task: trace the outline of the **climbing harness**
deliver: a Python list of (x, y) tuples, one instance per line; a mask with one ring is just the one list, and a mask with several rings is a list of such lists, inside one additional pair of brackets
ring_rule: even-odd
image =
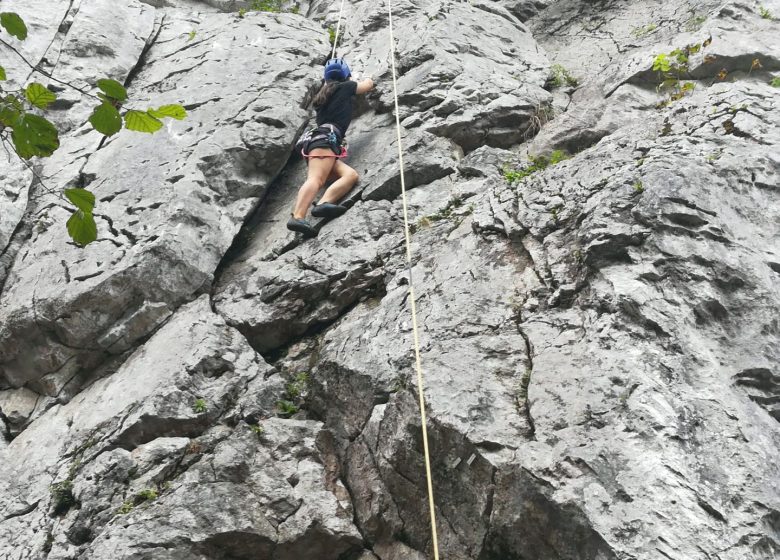
[[(296, 148), (300, 148), (301, 154), (304, 158), (314, 158), (318, 159), (331, 157), (339, 159), (345, 158), (348, 155), (347, 148), (340, 130), (336, 125), (326, 123), (310, 130), (303, 134), (296, 144)], [(333, 155), (309, 155), (310, 146), (314, 143), (323, 141), (327, 142), (329, 148), (334, 152)]]
[(421, 421), (428, 495), (434, 559), (439, 560), (438, 540), (435, 513), (435, 504), (433, 491), (425, 405), (423, 377), (420, 354), (420, 346), (417, 319), (416, 302), (413, 284), (410, 230), (405, 183), (402, 145), (397, 86), (395, 59), (395, 43), (393, 29), (392, 0), (387, 0), (389, 18), (390, 52), (395, 113), (401, 188), (405, 234), (406, 253), (409, 281), (409, 299), (411, 306), (416, 370)]

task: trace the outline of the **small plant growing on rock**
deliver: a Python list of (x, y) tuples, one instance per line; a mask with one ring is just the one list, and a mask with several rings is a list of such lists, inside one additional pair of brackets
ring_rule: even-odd
[(203, 413), (207, 411), (207, 404), (204, 398), (199, 398), (194, 401), (192, 407), (193, 411), (198, 414)]
[[(332, 48), (337, 41), (336, 36), (336, 30), (333, 26), (329, 26), (327, 30), (329, 39), (329, 43)], [(338, 46), (342, 45), (343, 33), (340, 33), (338, 39)]]
[(399, 374), (395, 379), (391, 388), (391, 392), (395, 393), (400, 392), (407, 390), (410, 386), (410, 380), (408, 375), (403, 374)]
[(130, 501), (126, 501), (116, 510), (116, 514), (121, 515), (125, 515), (129, 513), (134, 508), (134, 504)]
[(699, 52), (711, 43), (709, 39), (702, 43), (689, 45), (682, 49), (676, 49), (668, 53), (661, 53), (654, 58), (652, 70), (658, 72), (661, 83), (657, 88), (659, 92), (664, 91), (669, 92), (669, 97), (657, 105), (658, 108), (663, 108), (693, 92), (696, 85), (690, 81), (684, 81), (684, 77), (689, 73), (689, 57)]
[(575, 87), (578, 85), (578, 80), (570, 74), (566, 68), (559, 64), (556, 64), (551, 67), (551, 76), (549, 80), (553, 88), (559, 88), (564, 86)]
[(252, 431), (258, 438), (262, 438), (265, 433), (265, 430), (261, 425), (257, 424), (251, 424), (249, 426)]
[(299, 411), (299, 407), (294, 403), (288, 400), (279, 400), (276, 404), (278, 410), (281, 415), (286, 416), (290, 416), (297, 413)]
[(702, 25), (706, 21), (707, 17), (704, 15), (695, 15), (690, 18), (686, 24), (685, 29), (686, 31), (691, 32), (697, 31)]
[(640, 38), (648, 35), (652, 33), (658, 29), (658, 25), (654, 23), (650, 23), (650, 24), (643, 26), (635, 28), (631, 31), (631, 35), (637, 38)]
[(152, 501), (158, 498), (158, 492), (154, 489), (148, 488), (143, 490), (136, 495), (136, 501), (140, 503), (144, 501)]
[(267, 12), (278, 13), (282, 11), (283, 4), (283, 0), (252, 0), (249, 7), (250, 11), (260, 11)]
[(287, 384), (286, 389), (286, 394), (290, 400), (294, 400), (300, 398), (306, 390), (309, 382), (309, 374), (305, 372), (299, 372), (295, 377), (293, 381)]
[(510, 184), (521, 181), (527, 177), (570, 158), (570, 156), (561, 150), (554, 150), (549, 157), (541, 155), (539, 156), (530, 156), (530, 164), (522, 169), (512, 169), (506, 166), (502, 170), (505, 180)]
[(774, 77), (770, 80), (769, 84), (773, 87), (778, 88), (780, 88), (780, 77)]
[(640, 194), (644, 192), (644, 188), (643, 183), (641, 180), (637, 180), (632, 186), (635, 192), (635, 193)]
[(463, 204), (463, 198), (456, 196), (449, 201), (445, 207), (434, 214), (422, 217), (418, 223), (420, 227), (426, 227), (432, 225), (433, 223), (451, 218), (456, 209), (460, 208)]
[(136, 506), (148, 501), (155, 501), (158, 497), (158, 493), (156, 489), (148, 488), (139, 492), (130, 499), (123, 502), (123, 504), (115, 511), (119, 515), (125, 515), (131, 511)]
[(300, 406), (304, 399), (308, 388), (309, 376), (308, 372), (299, 372), (292, 381), (287, 384), (285, 388), (285, 392), (282, 398), (276, 403), (277, 409), (282, 416), (290, 416), (296, 413), (300, 410)]
[(66, 513), (72, 506), (76, 504), (76, 500), (72, 492), (73, 484), (71, 480), (65, 480), (61, 482), (53, 484), (50, 488), (50, 492), (52, 500), (53, 511), (54, 515), (61, 515)]
[(772, 20), (773, 19), (773, 14), (764, 6), (763, 5), (759, 5), (758, 7), (759, 15), (764, 19)]

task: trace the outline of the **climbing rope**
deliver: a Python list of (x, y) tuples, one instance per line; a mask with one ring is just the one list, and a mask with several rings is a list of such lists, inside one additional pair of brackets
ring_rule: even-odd
[(340, 28), (342, 17), (344, 5), (344, 0), (341, 0), (340, 10), (339, 13), (336, 30), (331, 57), (331, 59), (335, 58), (335, 55), (338, 43)]
[(409, 281), (409, 297), (411, 304), (415, 359), (420, 412), (421, 416), (424, 453), (433, 547), (434, 559), (439, 560), (438, 540), (436, 524), (434, 495), (433, 491), (425, 405), (423, 378), (420, 355), (420, 348), (415, 295), (413, 286), (412, 273), (411, 241), (406, 192), (398, 99), (395, 60), (395, 43), (393, 29), (392, 0), (387, 0), (388, 6), (390, 41), (390, 52), (395, 113), (402, 200), (405, 233), (406, 253)]

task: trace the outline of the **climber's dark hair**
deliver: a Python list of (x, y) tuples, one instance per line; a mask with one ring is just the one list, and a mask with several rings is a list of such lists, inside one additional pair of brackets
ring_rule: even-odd
[(315, 109), (319, 109), (326, 104), (340, 82), (337, 80), (325, 80), (321, 87), (314, 97), (312, 102)]

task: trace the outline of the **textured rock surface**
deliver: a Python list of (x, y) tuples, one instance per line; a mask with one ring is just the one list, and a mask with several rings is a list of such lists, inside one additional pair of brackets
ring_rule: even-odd
[[(401, 107), (414, 261), (441, 555), (454, 560), (768, 560), (780, 554), (780, 156), (780, 91), (768, 83), (780, 71), (779, 24), (746, 3), (703, 1), (612, 3), (561, 0), (394, 3)], [(37, 165), (47, 185), (87, 184), (98, 193), (101, 239), (82, 252), (63, 240), (64, 211), (48, 201), (23, 165), (3, 166), (0, 226), (0, 557), (12, 559), (249, 559), (416, 560), (432, 556), (416, 388), (389, 70), (386, 5), (366, 0), (351, 3), (345, 14), (343, 51), (358, 75), (374, 75), (380, 87), (360, 103), (349, 135), (351, 162), (362, 175), (345, 217), (320, 225), (319, 237), (303, 242), (284, 226), (306, 167), (290, 150), (310, 116), (305, 107), (339, 11), (336, 2), (302, 2), (299, 13), (231, 15), (246, 2), (156, 0), (109, 11), (105, 2), (54, 2), (50, 12), (30, 17), (37, 37), (24, 51), (68, 79), (105, 75), (127, 80), (138, 104), (184, 102), (191, 116), (151, 138), (124, 132), (106, 144), (77, 126), (87, 105), (78, 97), (59, 107), (58, 123), (72, 128), (55, 156)], [(692, 44), (705, 45), (688, 61), (693, 91), (665, 107), (653, 57)], [(511, 183), (507, 172), (557, 148), (572, 157)], [(91, 39), (103, 20), (122, 31)], [(780, 17), (780, 2), (767, 0), (762, 7)]]

